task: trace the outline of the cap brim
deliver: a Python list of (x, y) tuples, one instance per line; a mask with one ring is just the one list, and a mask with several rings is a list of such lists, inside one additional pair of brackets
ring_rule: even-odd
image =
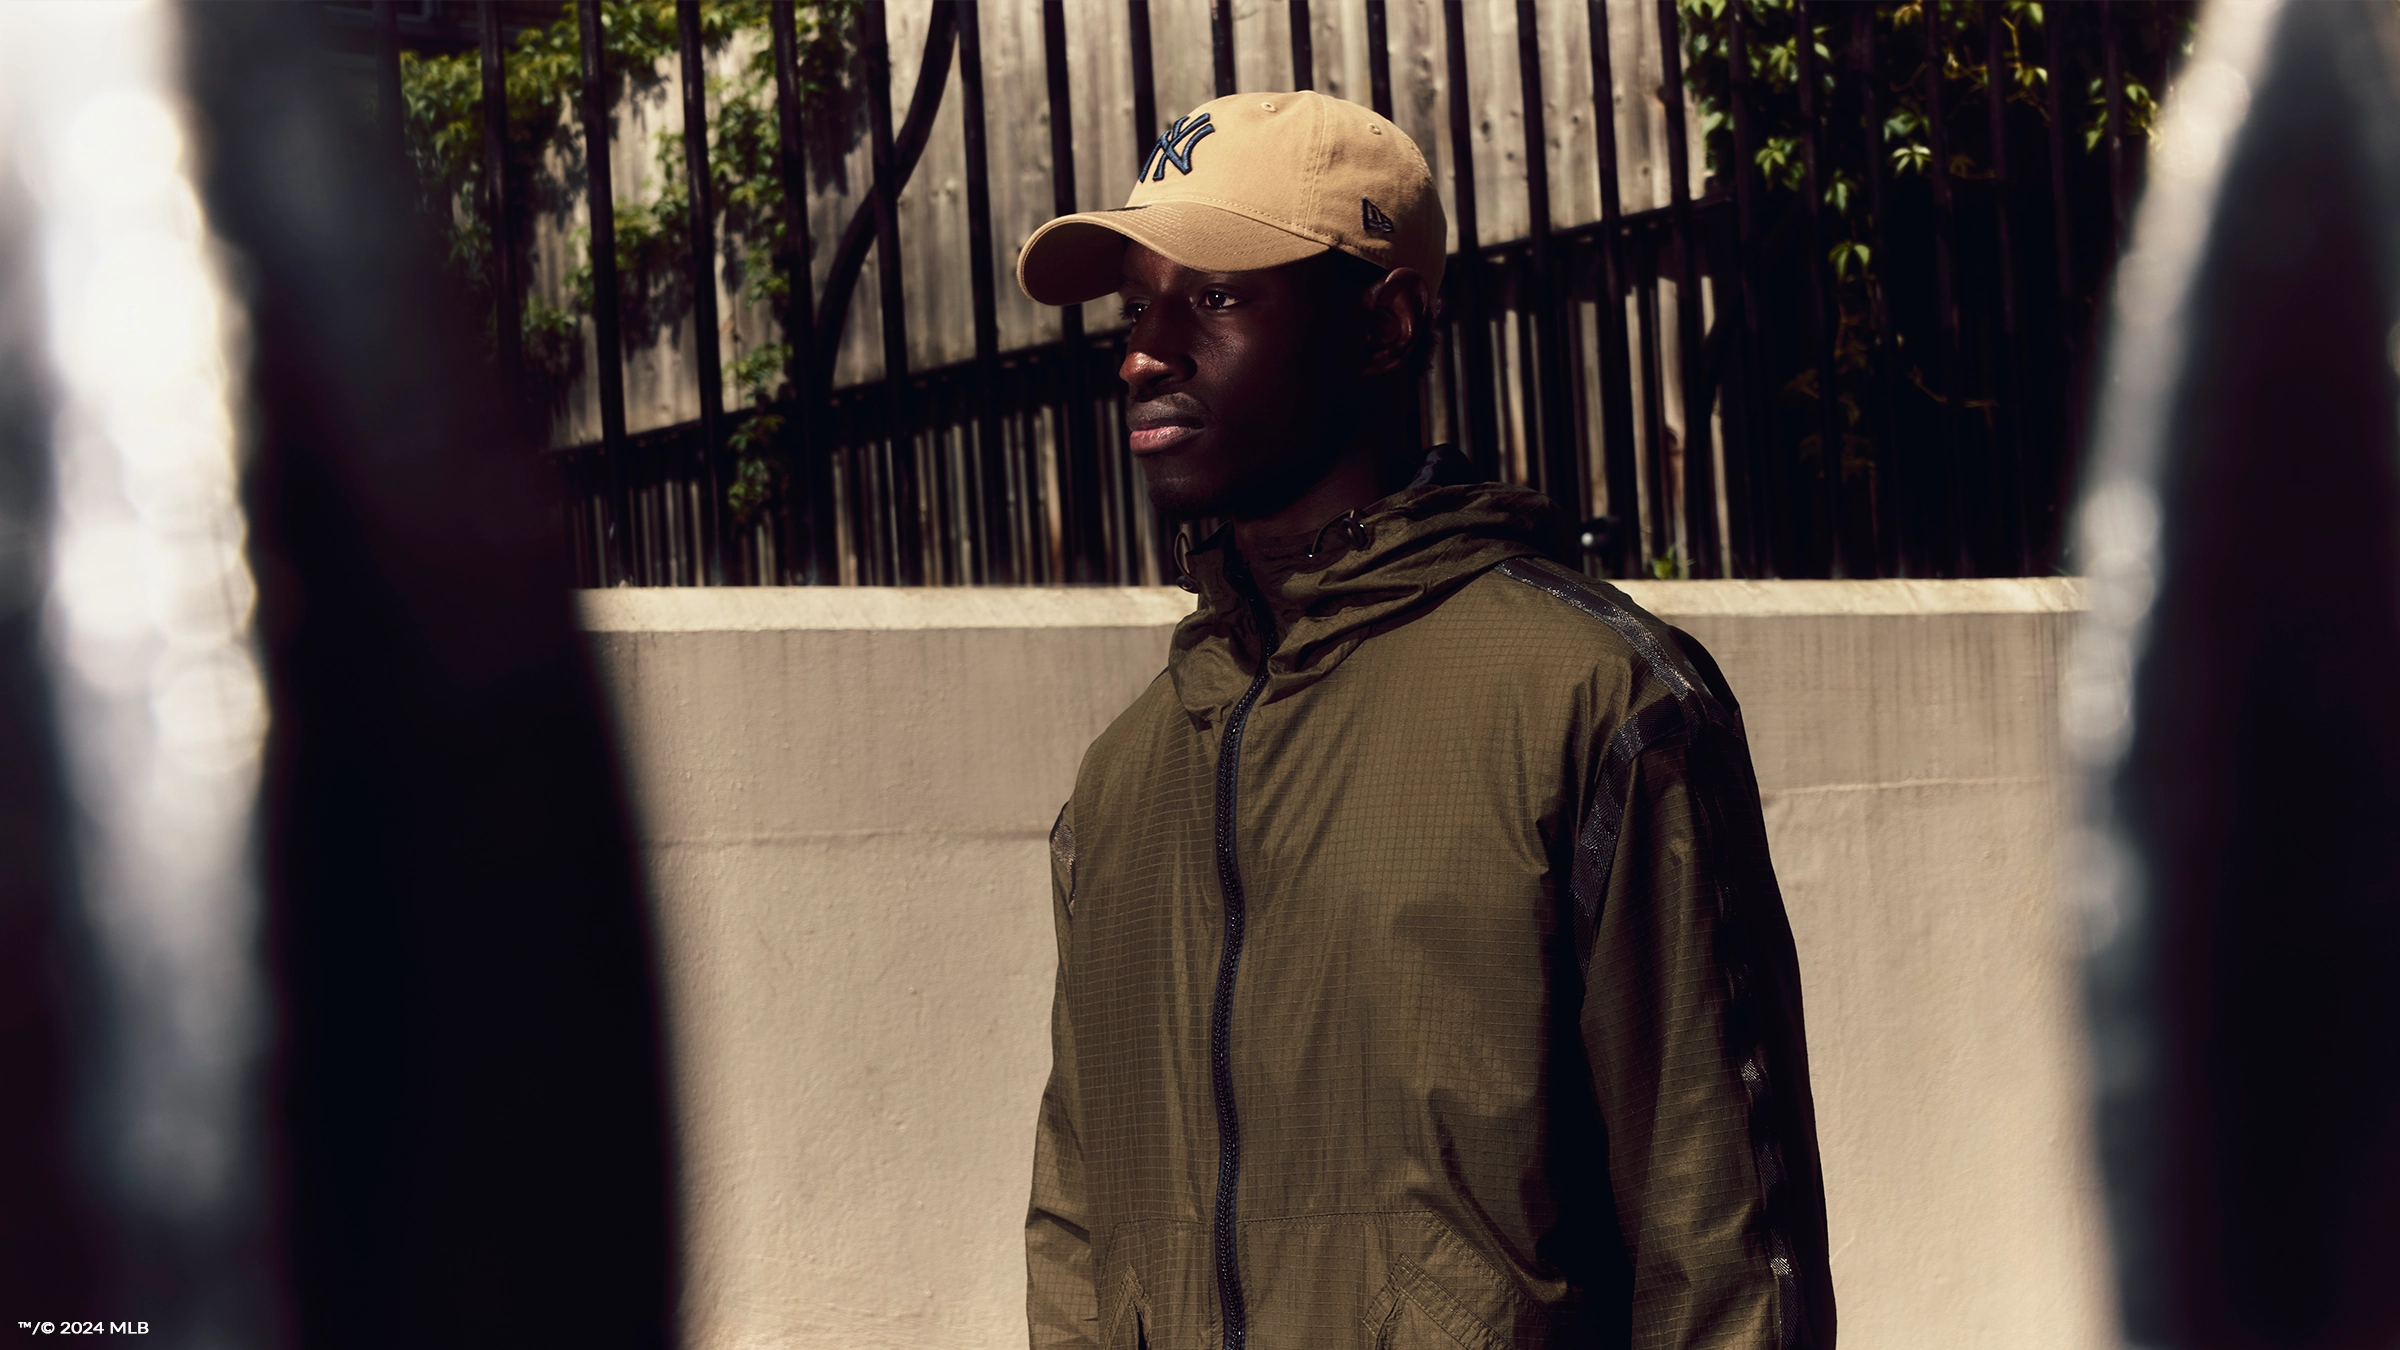
[(1122, 259), (1126, 240), (1140, 243), (1181, 266), (1207, 272), (1238, 272), (1276, 267), (1325, 253), (1331, 245), (1202, 201), (1163, 201), (1135, 207), (1062, 216), (1043, 225), (1028, 241), (1018, 258), (1017, 277), (1022, 290), (1040, 304), (1073, 305), (1112, 293), (1122, 285)]

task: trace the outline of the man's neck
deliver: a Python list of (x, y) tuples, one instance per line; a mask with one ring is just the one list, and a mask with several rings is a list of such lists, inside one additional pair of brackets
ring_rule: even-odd
[(1354, 420), (1346, 448), (1317, 481), (1279, 509), (1263, 516), (1234, 518), (1234, 543), (1246, 554), (1254, 554), (1254, 542), (1311, 532), (1347, 511), (1364, 509), (1388, 494), (1383, 468), (1407, 430), (1398, 398), (1408, 396), (1403, 389), (1393, 398), (1358, 399), (1357, 406), (1373, 410), (1369, 415)]

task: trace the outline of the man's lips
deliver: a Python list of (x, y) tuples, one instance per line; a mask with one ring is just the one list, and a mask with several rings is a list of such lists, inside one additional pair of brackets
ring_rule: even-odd
[(1134, 426), (1128, 433), (1128, 448), (1136, 455), (1155, 453), (1169, 448), (1196, 434), (1200, 428), (1196, 423), (1177, 421), (1160, 421)]

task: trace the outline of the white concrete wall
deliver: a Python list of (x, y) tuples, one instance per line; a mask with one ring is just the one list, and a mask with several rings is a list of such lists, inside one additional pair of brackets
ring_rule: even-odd
[[(686, 1343), (697, 1350), (749, 1347), (978, 1347), (1022, 1344), (1020, 1231), (1053, 968), (1043, 839), (1084, 746), (1163, 665), (1166, 633), (1190, 599), (1178, 590), (824, 590), (603, 591), (584, 600), (602, 670), (617, 694), (656, 895), (667, 976), (686, 1199)], [(1680, 582), (1626, 588), (1709, 644), (1743, 703), (1805, 979), (1845, 1348), (2098, 1347), (2108, 1342), (2104, 1258), (2085, 1134), (2069, 928), (2052, 884), (2064, 791), (2054, 700), (2077, 583), (2041, 582)]]

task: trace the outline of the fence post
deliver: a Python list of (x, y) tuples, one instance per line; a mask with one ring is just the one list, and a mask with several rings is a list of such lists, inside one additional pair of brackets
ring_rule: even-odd
[(806, 193), (805, 151), (794, 0), (770, 0), (769, 17), (775, 67), (779, 173), (783, 197), (784, 248), (778, 263), (787, 281), (781, 325), (789, 351), (785, 374), (794, 395), (790, 437), (802, 501), (799, 521), (806, 548), (796, 551), (808, 584), (827, 584), (838, 575), (838, 560), (834, 555), (835, 530), (829, 442), (823, 437), (823, 392), (815, 387), (815, 307)]
[(1370, 105), (1375, 112), (1388, 119), (1393, 118), (1394, 104), (1392, 100), (1387, 7), (1386, 0), (1366, 0), (1366, 14), (1370, 83)]
[(1613, 564), (1619, 577), (1640, 576), (1643, 553), (1640, 525), (1637, 448), (1632, 413), (1632, 390), (1625, 307), (1626, 284), (1610, 41), (1605, 0), (1587, 0), (1588, 38), (1592, 68), (1597, 172), (1601, 212), (1599, 241), (1602, 282), (1597, 328), (1599, 338), (1603, 467), (1612, 523)]
[(1818, 526), (1812, 530), (1811, 571), (1821, 557), (1825, 575), (1838, 579), (1848, 575), (1842, 537), (1842, 424), (1837, 350), (1839, 319), (1838, 276), (1832, 276), (1823, 221), (1824, 180), (1828, 164), (1825, 143), (1826, 112), (1818, 86), (1813, 35), (1807, 0), (1796, 0), (1796, 79), (1800, 113), (1809, 130), (1803, 143), (1805, 211), (1808, 228), (1807, 267), (1813, 319), (1812, 334), (1818, 378), (1819, 468), (1823, 479), (1812, 515)]
[(963, 126), (975, 358), (976, 424), (980, 547), (975, 551), (978, 579), (992, 582), (995, 571), (1007, 571), (1007, 580), (1018, 580), (1011, 569), (996, 566), (1006, 554), (996, 543), (1006, 537), (1007, 518), (1000, 486), (1007, 472), (998, 413), (996, 287), (989, 185), (989, 166), (978, 4), (969, 2), (958, 6)]
[(1943, 403), (1945, 468), (1940, 478), (1942, 519), (1951, 538), (1935, 562), (1938, 568), (1970, 574), (1976, 571), (1966, 539), (1961, 423), (1962, 383), (1958, 316), (1955, 301), (1952, 249), (1955, 224), (1941, 96), (1943, 56), (1940, 43), (1938, 5), (1923, 6), (1925, 43), (1924, 88), (1929, 156), (1928, 171), (1935, 211), (1936, 313), (1941, 334), (1939, 396)]
[(1237, 92), (1233, 22), (1232, 0), (1210, 0), (1215, 97), (1225, 97)]
[(495, 0), (482, 0), (478, 7), (482, 97), (482, 123), (486, 189), (486, 222), (490, 233), (493, 265), (491, 282), (494, 294), (495, 356), (510, 410), (521, 423), (526, 420), (523, 386), (521, 308), (515, 251), (515, 204), (507, 188), (505, 159), (507, 114), (504, 55), (499, 8)]
[(2001, 10), (1997, 4), (1985, 5), (1986, 88), (1999, 275), (2004, 384), (1997, 399), (2000, 430), (2008, 472), (2003, 541), (2005, 554), (2020, 575), (2031, 571), (2029, 518), (2034, 507), (2027, 489), (2027, 443), (2022, 356), (2017, 317), (2017, 276), (2014, 256), (2012, 215), (2016, 205), (2007, 156), (2006, 98), (2001, 76), (2003, 51)]
[(1517, 40), (1530, 229), (1531, 305), (1534, 313), (1537, 350), (1529, 365), (1537, 385), (1539, 454), (1536, 464), (1545, 489), (1574, 522), (1585, 518), (1583, 459), (1573, 433), (1573, 416), (1565, 371), (1563, 331), (1559, 310), (1571, 302), (1558, 282), (1552, 238), (1544, 96), (1536, 0), (1516, 0)]
[(1711, 577), (1719, 571), (1712, 435), (1708, 424), (1714, 391), (1709, 388), (1702, 357), (1701, 248), (1690, 210), (1690, 174), (1679, 22), (1675, 0), (1657, 0), (1670, 185), (1671, 217), (1680, 260), (1678, 284), (1678, 329), (1684, 408), (1683, 481), (1689, 575)]
[[(1060, 307), (1061, 406), (1063, 514), (1070, 578), (1077, 582), (1098, 582), (1100, 519), (1098, 454), (1087, 375), (1082, 309), (1078, 304)], [(1078, 208), (1072, 130), (1072, 109), (1063, 0), (1044, 0), (1042, 8), (1053, 164), (1053, 214), (1071, 214)], [(1220, 68), (1220, 80), (1229, 77), (1230, 66)]]
[(1150, 21), (1149, 0), (1127, 0), (1129, 47), (1136, 151), (1145, 160), (1160, 130), (1156, 104), (1154, 63)]
[(924, 584), (924, 543), (919, 530), (919, 500), (925, 486), (917, 478), (909, 395), (905, 296), (897, 201), (900, 186), (894, 156), (886, 7), (883, 0), (867, 0), (861, 13), (869, 88), (868, 106), (874, 174), (875, 229), (884, 369), (884, 458), (893, 528), (883, 560), (891, 569), (878, 579), (890, 584)]
[(611, 131), (604, 65), (603, 20), (597, 3), (578, 6), (581, 83), (579, 103), (584, 142), (590, 266), (604, 466), (608, 492), (606, 533), (607, 555), (613, 574), (602, 578), (603, 585), (636, 579), (632, 548), (633, 522), (626, 488), (627, 440), (623, 389), (620, 300), (613, 229), (613, 187), (610, 157)]
[(676, 0), (679, 45), (685, 167), (689, 200), (687, 226), (702, 447), (705, 502), (695, 521), (708, 585), (726, 585), (724, 495), (721, 460), (723, 411), (716, 294), (713, 197), (708, 158), (704, 65), (698, 0)]
[(1309, 0), (1289, 0), (1288, 23), (1293, 70), (1293, 90), (1312, 90), (1314, 85), (1313, 38)]
[(1906, 510), (1906, 491), (1912, 484), (1898, 440), (1892, 360), (1897, 345), (1881, 279), (1890, 262), (1884, 226), (1885, 149), (1876, 75), (1875, 16), (1871, 6), (1856, 6), (1852, 11), (1862, 102), (1871, 251), (1868, 301), (1875, 326), (1874, 364), (1880, 410), (1872, 515), (1877, 535), (1877, 568), (1882, 575), (1904, 575), (1912, 565), (1912, 518)]
[[(2051, 175), (2052, 219), (2060, 339), (2054, 358), (2052, 387), (2056, 401), (2051, 420), (2057, 439), (2050, 475), (2049, 500), (2056, 504), (2068, 499), (2078, 472), (2084, 428), (2080, 396), (2072, 374), (2080, 368), (2080, 354), (2088, 350), (2086, 316), (2076, 292), (2068, 185), (2068, 145), (2062, 87), (2066, 80), (2061, 30), (2065, 22), (2065, 9), (2055, 5), (2045, 8), (2047, 145)], [(2057, 522), (2045, 538), (2052, 557), (2064, 543), (2064, 532)]]
[(1734, 154), (1730, 177), (1736, 210), (1736, 288), (1727, 299), (1739, 304), (1739, 325), (1730, 331), (1739, 334), (1739, 396), (1726, 398), (1727, 410), (1738, 413), (1740, 436), (1728, 438), (1724, 450), (1729, 540), (1734, 575), (1760, 575), (1760, 447), (1771, 443), (1771, 422), (1762, 396), (1766, 380), (1757, 282), (1758, 206), (1753, 115), (1749, 105), (1749, 60), (1742, 0), (1727, 0), (1728, 98)]
[(1498, 476), (1497, 410), (1490, 336), (1482, 304), (1482, 266), (1473, 160), (1473, 121), (1465, 46), (1465, 29), (1461, 0), (1444, 0), (1448, 115), (1452, 154), (1455, 212), (1459, 246), (1449, 270), (1459, 312), (1454, 322), (1463, 341), (1463, 392), (1466, 408), (1464, 452), (1483, 470)]

